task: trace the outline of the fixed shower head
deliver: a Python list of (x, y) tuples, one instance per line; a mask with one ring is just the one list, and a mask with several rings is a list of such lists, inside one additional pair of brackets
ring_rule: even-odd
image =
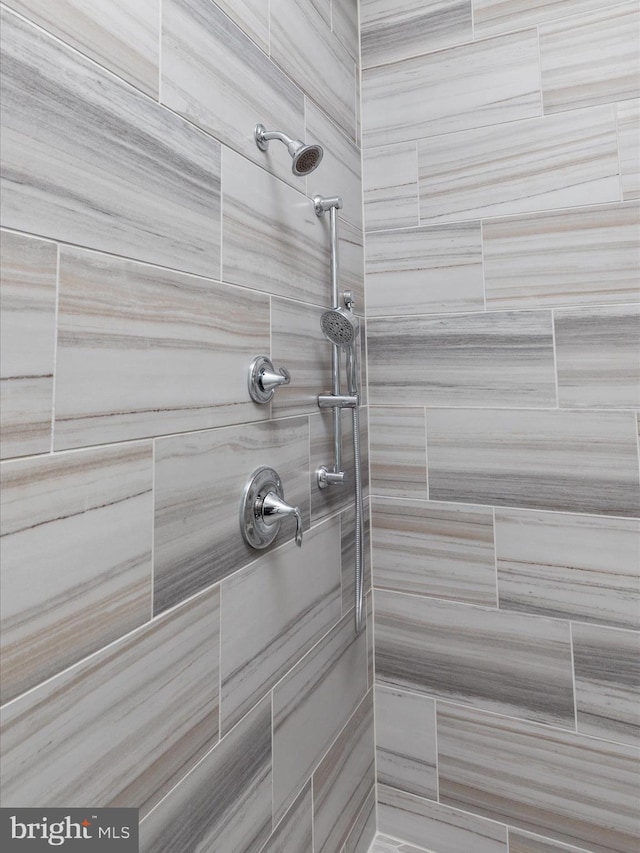
[(333, 344), (339, 347), (345, 348), (354, 346), (356, 337), (359, 329), (359, 324), (357, 318), (350, 312), (342, 308), (334, 308), (324, 311), (321, 317), (321, 329), (326, 338)]
[(316, 169), (323, 157), (323, 148), (319, 145), (306, 145), (299, 140), (295, 140), (278, 131), (267, 131), (261, 123), (255, 126), (254, 134), (256, 143), (262, 152), (268, 150), (269, 141), (275, 139), (284, 143), (292, 159), (292, 173), (298, 176), (304, 176)]

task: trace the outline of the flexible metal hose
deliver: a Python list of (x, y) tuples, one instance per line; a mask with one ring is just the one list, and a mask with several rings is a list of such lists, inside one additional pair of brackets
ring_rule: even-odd
[(355, 627), (356, 633), (360, 633), (364, 627), (363, 596), (364, 574), (363, 570), (364, 556), (364, 521), (360, 443), (359, 407), (357, 405), (352, 411), (354, 462), (355, 521)]

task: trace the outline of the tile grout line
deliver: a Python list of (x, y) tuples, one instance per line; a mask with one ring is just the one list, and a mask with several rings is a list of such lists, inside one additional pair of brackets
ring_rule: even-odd
[(438, 736), (438, 699), (433, 699), (434, 709), (434, 722), (435, 744), (435, 758), (436, 766), (435, 764), (436, 774), (436, 802), (440, 804), (440, 782), (439, 759)]
[[(59, 347), (58, 338), (60, 290), (61, 248), (60, 244), (56, 243), (55, 301), (54, 310), (53, 347), (53, 366), (50, 427), (50, 448), (49, 455), (55, 453), (55, 431), (56, 401), (57, 379), (58, 375), (57, 371), (58, 351)], [(14, 457), (17, 459), (23, 459), (31, 457)], [(33, 454), (36, 456), (46, 455), (48, 454)]]
[(163, 12), (163, 0), (158, 0), (158, 98), (157, 103), (162, 106), (162, 68), (163, 64), (162, 53), (162, 45), (163, 41), (162, 34)]
[(156, 438), (151, 440), (151, 463), (152, 467), (151, 474), (151, 537), (151, 584), (150, 607), (150, 616), (149, 621), (153, 620), (154, 616), (155, 594), (155, 522), (156, 500)]
[(570, 647), (571, 660), (572, 682), (573, 701), (574, 709), (574, 724), (575, 732), (578, 733), (578, 705), (577, 696), (574, 649), (573, 628), (571, 620), (568, 620)]

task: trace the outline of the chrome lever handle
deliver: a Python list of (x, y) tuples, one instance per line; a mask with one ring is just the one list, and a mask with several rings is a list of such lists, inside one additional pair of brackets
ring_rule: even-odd
[(250, 366), (248, 376), (248, 388), (251, 399), (256, 403), (265, 404), (271, 400), (277, 387), (290, 384), (291, 378), (289, 371), (283, 367), (276, 371), (270, 358), (266, 356), (259, 356), (254, 358)]
[(301, 548), (303, 537), (303, 527), (302, 516), (298, 507), (291, 506), (284, 501), (274, 492), (270, 492), (263, 498), (259, 499), (256, 503), (256, 509), (261, 515), (264, 522), (269, 526), (280, 521), (283, 516), (292, 515), (296, 518), (296, 526), (295, 541), (297, 546)]
[(267, 369), (265, 369), (260, 372), (257, 380), (260, 387), (263, 391), (268, 392), (282, 385), (286, 385), (290, 384), (291, 378), (289, 371), (285, 368), (281, 367), (278, 373)]

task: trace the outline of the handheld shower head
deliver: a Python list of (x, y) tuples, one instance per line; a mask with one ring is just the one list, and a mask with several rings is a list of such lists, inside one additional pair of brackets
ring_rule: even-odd
[(323, 157), (323, 148), (319, 145), (306, 145), (299, 140), (295, 140), (278, 131), (267, 131), (261, 123), (255, 126), (254, 134), (256, 143), (262, 152), (268, 150), (269, 141), (276, 139), (284, 143), (292, 159), (292, 173), (298, 176), (304, 176), (316, 169)]
[(357, 318), (350, 312), (342, 308), (332, 308), (322, 313), (321, 320), (321, 329), (326, 338), (333, 344), (341, 348), (354, 347), (359, 328), (359, 324)]

